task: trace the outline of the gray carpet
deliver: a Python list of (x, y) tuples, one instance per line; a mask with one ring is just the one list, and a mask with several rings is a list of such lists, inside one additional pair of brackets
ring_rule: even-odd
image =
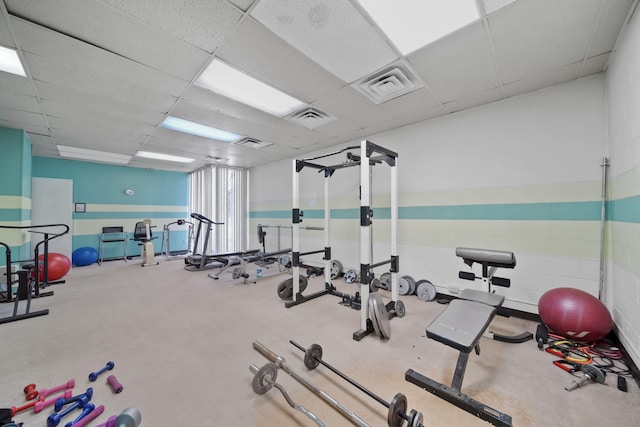
[[(276, 294), (276, 287), (285, 277), (272, 267), (257, 284), (245, 284), (224, 273), (219, 280), (210, 279), (205, 271), (185, 272), (182, 260), (166, 261), (159, 257), (160, 265), (141, 268), (138, 260), (118, 261), (72, 269), (64, 284), (50, 286), (55, 295), (33, 301), (31, 310), (50, 308), (50, 315), (0, 325), (2, 371), (0, 393), (0, 407), (18, 406), (25, 402), (23, 388), (30, 382), (47, 389), (75, 378), (74, 395), (94, 387), (93, 403), (105, 406), (105, 412), (90, 425), (97, 425), (130, 406), (140, 409), (144, 426), (311, 426), (314, 422), (289, 406), (276, 388), (260, 396), (252, 392), (250, 364), (263, 365), (268, 361), (251, 347), (256, 340), (286, 359), (286, 365), (374, 427), (386, 425), (387, 409), (322, 366), (308, 372), (303, 363), (304, 354), (288, 343), (291, 338), (306, 347), (315, 342), (323, 347), (325, 360), (390, 403), (397, 392), (407, 396), (408, 408), (423, 412), (425, 426), (464, 426), (487, 425), (482, 421), (404, 380), (405, 371), (410, 368), (449, 386), (457, 358), (456, 350), (425, 337), (425, 328), (446, 306), (434, 302), (421, 302), (415, 297), (403, 296), (407, 314), (403, 319), (391, 319), (391, 340), (368, 336), (358, 342), (351, 338), (360, 325), (360, 312), (340, 305), (338, 297), (326, 295), (287, 310)], [(469, 396), (512, 417), (514, 426), (570, 425), (591, 426), (636, 426), (640, 415), (640, 389), (630, 380), (628, 394), (617, 390), (615, 376), (608, 376), (604, 384), (590, 383), (570, 393), (563, 388), (574, 378), (552, 364), (554, 356), (538, 350), (535, 341), (513, 345), (482, 337), (480, 355), (471, 354), (462, 389)], [(280, 369), (277, 380), (295, 402), (303, 405), (329, 426), (352, 425), (346, 418)], [(501, 333), (535, 332), (536, 323), (512, 318), (496, 318), (490, 328)], [(31, 409), (14, 416), (26, 426), (45, 426), (50, 407), (35, 415)], [(116, 367), (90, 383), (87, 375), (103, 366), (112, 360)], [(108, 375), (114, 373), (125, 389), (116, 395), (105, 382)], [(336, 281), (339, 290), (353, 295), (358, 289), (356, 285)], [(311, 279), (307, 293), (322, 289), (323, 278)], [(0, 317), (10, 314), (11, 305), (1, 304)], [(61, 426), (74, 419), (72, 414), (61, 422)], [(386, 301), (390, 293), (381, 291)]]

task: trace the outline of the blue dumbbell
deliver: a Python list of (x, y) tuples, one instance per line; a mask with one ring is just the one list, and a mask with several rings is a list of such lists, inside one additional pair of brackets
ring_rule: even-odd
[(65, 427), (71, 427), (76, 424), (80, 421), (95, 409), (95, 405), (90, 403), (84, 407), (81, 414), (72, 421), (66, 424)]
[(82, 396), (81, 398), (66, 408), (62, 411), (51, 414), (47, 419), (47, 427), (57, 427), (63, 418), (73, 411), (79, 408), (83, 408), (87, 405), (89, 401), (86, 396)]
[(69, 404), (77, 401), (85, 397), (87, 398), (87, 401), (91, 401), (93, 392), (93, 390), (90, 386), (85, 393), (70, 397), (69, 399), (59, 398), (54, 402), (54, 408), (55, 412), (59, 411), (65, 406)]
[(99, 370), (100, 371), (90, 373), (88, 377), (91, 382), (95, 382), (98, 377), (101, 374), (108, 370), (112, 370), (115, 366), (114, 362), (110, 361), (108, 362), (107, 362), (106, 366)]

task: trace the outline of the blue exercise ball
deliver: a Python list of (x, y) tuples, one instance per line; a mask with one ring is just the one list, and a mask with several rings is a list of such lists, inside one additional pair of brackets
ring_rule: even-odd
[(99, 256), (98, 252), (95, 248), (89, 247), (81, 247), (72, 252), (72, 259), (73, 265), (78, 266), (87, 266), (92, 264), (97, 261)]

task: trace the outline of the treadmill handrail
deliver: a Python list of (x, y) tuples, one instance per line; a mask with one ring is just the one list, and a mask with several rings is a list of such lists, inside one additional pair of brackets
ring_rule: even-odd
[(191, 213), (190, 216), (195, 219), (199, 221), (209, 223), (209, 224), (222, 225), (225, 223), (221, 222), (216, 222), (200, 214), (196, 213)]

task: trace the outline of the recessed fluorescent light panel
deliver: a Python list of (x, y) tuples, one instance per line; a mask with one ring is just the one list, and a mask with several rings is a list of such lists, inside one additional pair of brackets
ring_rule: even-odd
[(189, 163), (194, 161), (196, 159), (159, 153), (144, 151), (139, 151), (136, 153), (136, 157), (151, 158), (149, 159), (162, 160), (176, 162), (185, 163)]
[(26, 77), (26, 73), (22, 64), (20, 60), (16, 50), (0, 46), (0, 71), (4, 71), (10, 73)]
[(360, 4), (380, 27), (400, 51), (405, 55), (447, 35), (480, 18), (479, 12), (476, 5), (476, 0), (393, 0), (359, 0)]
[(171, 116), (168, 116), (161, 125), (162, 127), (176, 131), (203, 137), (228, 143), (236, 141), (242, 138), (242, 135), (237, 134), (186, 120)]
[(61, 145), (56, 145), (60, 156), (70, 158), (100, 162), (120, 164), (126, 164), (131, 160), (132, 156), (87, 149)]
[(240, 102), (262, 110), (277, 117), (282, 117), (305, 105), (305, 103), (246, 74), (215, 58), (195, 83), (200, 86)]

